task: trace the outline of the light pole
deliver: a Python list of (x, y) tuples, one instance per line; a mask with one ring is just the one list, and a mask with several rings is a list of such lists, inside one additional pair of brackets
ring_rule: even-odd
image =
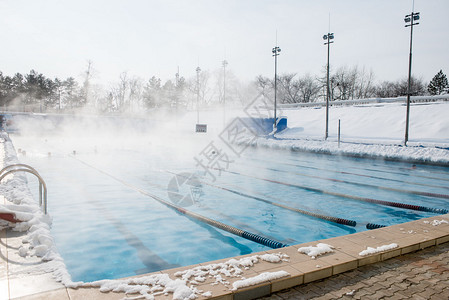
[(277, 127), (276, 121), (277, 119), (277, 56), (280, 54), (281, 50), (278, 46), (275, 46), (272, 50), (273, 55), (271, 55), (275, 57), (275, 78), (274, 85), (275, 89), (274, 96), (274, 129), (278, 128)]
[(227, 124), (226, 123), (226, 86), (226, 67), (228, 64), (229, 63), (225, 60), (222, 61), (223, 71), (223, 125)]
[(199, 78), (201, 70), (199, 66), (196, 68), (197, 76), (197, 88), (196, 86), (197, 90), (197, 124), (199, 124), (199, 103), (200, 95)]
[(327, 79), (326, 86), (327, 84), (326, 101), (326, 113), (325, 132), (325, 140), (327, 140), (328, 136), (328, 132), (329, 112), (329, 99), (330, 95), (329, 78), (329, 66), (330, 48), (330, 44), (333, 43), (332, 39), (334, 39), (334, 33), (329, 33), (323, 36), (323, 40), (327, 40), (328, 41), (323, 44), (328, 46), (327, 57)]
[(412, 13), (408, 15), (405, 16), (404, 20), (407, 24), (406, 23), (405, 27), (410, 27), (410, 45), (409, 60), (408, 81), (407, 98), (406, 121), (405, 137), (404, 142), (404, 146), (408, 146), (407, 145), (409, 134), (409, 122), (410, 106), (411, 84), (411, 78), (412, 56), (412, 44), (413, 30), (413, 26), (419, 24), (418, 22), (414, 23), (414, 21), (418, 21), (420, 18), (420, 14), (419, 12), (415, 13), (412, 10)]

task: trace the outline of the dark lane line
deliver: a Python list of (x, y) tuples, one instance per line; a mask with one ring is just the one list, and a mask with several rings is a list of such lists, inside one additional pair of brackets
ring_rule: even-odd
[(449, 189), (449, 186), (440, 186), (427, 184), (408, 181), (403, 180), (393, 179), (362, 174), (343, 171), (334, 170), (321, 168), (302, 165), (279, 162), (276, 161), (259, 159), (251, 157), (250, 159), (264, 162), (268, 161), (273, 163), (285, 165), (292, 166), (300, 168), (310, 169), (314, 170), (331, 172), (336, 173), (348, 175), (352, 175), (361, 177), (390, 181), (409, 184), (413, 185), (417, 185), (435, 188)]
[(295, 184), (291, 184), (279, 181), (269, 179), (241, 173), (233, 171), (225, 170), (220, 170), (223, 172), (231, 173), (231, 174), (249, 177), (269, 182), (288, 186), (319, 193), (326, 194), (348, 199), (370, 203), (388, 206), (407, 209), (421, 211), (443, 214), (447, 213), (448, 211), (447, 209), (433, 208), (421, 206), (414, 205), (405, 203), (400, 203), (369, 198), (350, 195), (346, 194), (338, 193), (326, 190)]
[(358, 186), (362, 186), (372, 188), (379, 189), (396, 192), (410, 194), (439, 198), (449, 199), (449, 195), (445, 194), (425, 192), (410, 190), (406, 190), (381, 186), (355, 182), (325, 177), (318, 176), (283, 170), (271, 168), (264, 168), (257, 166), (247, 164), (245, 165), (249, 166), (253, 168), (264, 169), (282, 173), (285, 173), (295, 175), (312, 178), (324, 180), (341, 183), (349, 184)]

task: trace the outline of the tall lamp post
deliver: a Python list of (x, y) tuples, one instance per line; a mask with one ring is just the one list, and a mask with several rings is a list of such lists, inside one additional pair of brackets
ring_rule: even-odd
[(406, 123), (404, 145), (407, 146), (408, 139), (409, 135), (409, 122), (410, 106), (411, 84), (411, 79), (412, 57), (412, 46), (413, 30), (413, 26), (419, 24), (418, 22), (414, 23), (414, 21), (418, 21), (420, 18), (420, 12), (414, 13), (413, 10), (411, 14), (405, 16), (404, 20), (407, 24), (406, 23), (405, 27), (410, 27), (410, 45), (409, 60), (408, 81), (407, 98), (406, 121)]
[(326, 113), (325, 132), (325, 140), (327, 140), (328, 136), (328, 132), (329, 112), (329, 100), (330, 96), (329, 77), (329, 66), (330, 48), (330, 44), (333, 43), (334, 35), (334, 33), (329, 33), (323, 36), (323, 40), (324, 40), (328, 41), (323, 44), (328, 46), (327, 57), (327, 80), (326, 84), (327, 88), (326, 95)]
[(226, 67), (228, 64), (229, 63), (225, 60), (222, 61), (223, 71), (223, 125), (225, 125), (226, 121), (226, 84)]
[(200, 95), (199, 78), (201, 70), (199, 66), (196, 68), (197, 76), (197, 84), (195, 85), (197, 85), (196, 89), (197, 87), (197, 124), (199, 124), (199, 103)]
[(277, 127), (276, 121), (277, 119), (277, 56), (280, 54), (281, 50), (278, 46), (277, 46), (272, 49), (273, 56), (275, 57), (275, 78), (274, 85), (275, 89), (274, 96), (274, 129), (278, 128)]

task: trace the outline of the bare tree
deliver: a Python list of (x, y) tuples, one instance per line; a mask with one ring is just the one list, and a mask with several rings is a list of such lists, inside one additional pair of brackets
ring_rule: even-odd
[[(385, 81), (379, 84), (375, 89), (374, 93), (376, 97), (384, 98), (389, 97), (393, 97), (406, 96), (408, 92), (408, 80), (409, 79), (405, 78), (400, 80), (392, 82), (388, 81)], [(411, 95), (424, 95), (426, 92), (426, 86), (422, 79), (417, 78), (412, 76), (411, 79)]]
[(373, 97), (375, 94), (375, 89), (373, 79), (374, 81), (374, 74), (372, 70), (371, 69), (368, 73), (363, 66), (362, 70), (358, 71), (357, 74), (355, 90), (355, 98), (359, 99), (363, 99)]
[(306, 75), (298, 79), (298, 85), (300, 98), (300, 102), (313, 102), (317, 97), (319, 93), (321, 88), (319, 82), (312, 77), (308, 74), (306, 74)]
[(299, 82), (293, 78), (297, 75), (295, 73), (291, 73), (289, 74), (284, 74), (280, 76), (279, 75), (278, 81), (279, 79), (279, 86), (280, 88), (278, 92), (279, 97), (281, 101), (281, 103), (295, 103), (300, 102), (300, 93)]

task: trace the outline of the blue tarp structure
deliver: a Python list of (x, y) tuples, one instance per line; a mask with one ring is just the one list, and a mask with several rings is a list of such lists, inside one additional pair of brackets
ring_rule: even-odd
[[(252, 131), (258, 135), (268, 135), (273, 132), (274, 118), (241, 118), (244, 123), (252, 129)], [(287, 117), (280, 117), (278, 118), (277, 119), (277, 131), (275, 132), (280, 132), (287, 128)]]

